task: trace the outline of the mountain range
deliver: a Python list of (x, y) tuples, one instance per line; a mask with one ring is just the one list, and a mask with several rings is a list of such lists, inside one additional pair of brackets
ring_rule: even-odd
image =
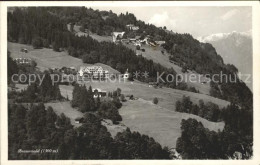
[(247, 77), (246, 73), (252, 75), (252, 38), (251, 31), (244, 32), (240, 32), (232, 31), (234, 32), (226, 33), (219, 33), (197, 38), (200, 42), (208, 43), (212, 44), (215, 48), (218, 54), (221, 55), (225, 63), (227, 63), (235, 65), (240, 73), (243, 75), (241, 78), (247, 85), (251, 90), (252, 92), (252, 76), (250, 76), (249, 82), (246, 82)]

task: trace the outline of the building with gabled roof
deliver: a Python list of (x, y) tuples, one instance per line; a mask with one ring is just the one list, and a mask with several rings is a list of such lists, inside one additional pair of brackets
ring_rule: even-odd
[(130, 30), (134, 30), (133, 31), (139, 30), (139, 26), (136, 26), (132, 24), (129, 24), (125, 26)]
[(112, 38), (113, 42), (116, 42), (118, 38), (122, 39), (124, 34), (126, 33), (124, 32), (113, 32), (112, 34)]
[(78, 72), (79, 75), (82, 76), (87, 75), (97, 79), (99, 78), (103, 79), (107, 79), (109, 75), (108, 74), (108, 70), (104, 70), (101, 66), (81, 66)]

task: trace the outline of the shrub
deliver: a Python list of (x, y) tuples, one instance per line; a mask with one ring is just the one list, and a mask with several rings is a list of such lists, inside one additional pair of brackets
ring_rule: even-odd
[(129, 98), (130, 100), (134, 100), (134, 98), (132, 94)]
[(34, 69), (37, 65), (37, 64), (33, 59), (31, 63), (31, 64)]
[(124, 94), (121, 94), (120, 99), (123, 103), (124, 102), (126, 101)]
[(184, 73), (188, 72), (187, 71), (187, 68), (188, 67), (184, 66), (181, 71)]
[(158, 98), (156, 96), (153, 100), (154, 105), (155, 104), (158, 104)]

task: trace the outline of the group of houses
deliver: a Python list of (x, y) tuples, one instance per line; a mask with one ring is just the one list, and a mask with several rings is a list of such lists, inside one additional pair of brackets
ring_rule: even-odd
[(143, 37), (139, 36), (136, 36), (132, 38), (125, 38), (124, 36), (125, 32), (112, 32), (112, 40), (115, 44), (116, 43), (122, 42), (128, 44), (133, 44), (133, 45), (141, 47), (143, 45), (148, 45), (152, 47), (163, 46), (161, 45), (165, 44), (165, 41), (154, 41), (151, 37), (150, 35), (145, 36), (142, 40), (141, 38)]
[(139, 26), (136, 26), (132, 24), (129, 24), (125, 26), (130, 30), (134, 31), (139, 30)]
[(18, 64), (25, 64), (30, 65), (32, 62), (33, 61), (29, 58), (15, 58), (14, 61)]
[[(143, 45), (148, 45), (152, 47), (155, 47), (160, 46), (163, 44), (165, 44), (165, 41), (154, 41), (152, 40), (150, 35), (145, 36), (145, 38), (141, 39), (141, 36), (136, 36), (133, 38), (128, 38), (124, 37), (125, 33), (126, 33), (125, 31), (117, 32), (116, 31), (111, 33), (112, 37), (112, 41), (115, 43), (119, 43), (122, 42), (128, 44), (133, 44), (140, 47)], [(85, 32), (81, 32), (80, 30), (80, 26), (79, 25), (75, 25), (71, 23), (67, 24), (67, 29), (72, 32), (78, 31), (74, 34), (77, 36), (86, 36), (89, 34), (89, 30), (87, 29), (85, 29)], [(139, 26), (137, 26), (133, 24), (128, 24), (127, 23), (126, 28), (131, 31), (135, 31), (139, 30)]]

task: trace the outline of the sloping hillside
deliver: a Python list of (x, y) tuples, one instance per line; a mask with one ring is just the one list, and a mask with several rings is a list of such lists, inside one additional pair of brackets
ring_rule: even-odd
[[(73, 7), (48, 7), (40, 8), (34, 7), (30, 8), (18, 9), (8, 13), (8, 41), (27, 44), (27, 45), (7, 43), (12, 57), (27, 57), (36, 61), (41, 70), (55, 67), (72, 66), (78, 68), (84, 62), (102, 66), (113, 73), (117, 70), (123, 73), (128, 69), (131, 73), (137, 71), (144, 72), (150, 72), (149, 77), (136, 77), (140, 81), (128, 82), (87, 82), (83, 85), (111, 92), (119, 88), (126, 98), (134, 96), (134, 101), (125, 102), (120, 112), (126, 125), (133, 129), (153, 136), (164, 145), (172, 147), (176, 144), (176, 137), (180, 135), (180, 125), (181, 119), (194, 118), (202, 122), (204, 126), (197, 127), (196, 120), (190, 121), (187, 125), (183, 122), (181, 141), (176, 149), (185, 156), (188, 152), (193, 152), (189, 158), (196, 158), (197, 153), (202, 153), (202, 157), (206, 159), (219, 157), (228, 158), (238, 151), (245, 155), (246, 159), (252, 156), (253, 130), (253, 94), (242, 81), (233, 82), (211, 82), (211, 89), (208, 83), (201, 83), (193, 77), (200, 74), (206, 74), (210, 77), (223, 73), (235, 77), (236, 68), (223, 62), (223, 58), (219, 55), (210, 43), (202, 43), (195, 39), (189, 34), (170, 33), (161, 28), (137, 19), (133, 14), (129, 13), (117, 15), (111, 11), (102, 11), (85, 8)], [(194, 115), (175, 112), (175, 105), (184, 95), (189, 96), (191, 101), (196, 104), (202, 99), (204, 103), (211, 102), (216, 104), (221, 108), (226, 106), (221, 113), (213, 113), (218, 109), (217, 105), (206, 108), (199, 106), (201, 113), (193, 113), (204, 117), (204, 111), (219, 115), (215, 121), (224, 121), (226, 128), (223, 123), (212, 123)], [(196, 90), (187, 88), (185, 84), (177, 85), (168, 81), (155, 87), (150, 87), (147, 82), (151, 83), (163, 72), (176, 76), (177, 72), (183, 76), (194, 74), (192, 79), (187, 80), (188, 86), (195, 86), (200, 93), (189, 92), (175, 89)], [(154, 47), (161, 42), (161, 47), (154, 48), (144, 45), (145, 51), (142, 55), (144, 57), (137, 56), (135, 52), (136, 48), (133, 44), (123, 45), (118, 43), (121, 38), (127, 38), (137, 45), (138, 39)], [(92, 37), (82, 33), (75, 34), (68, 30), (66, 26), (71, 22), (81, 26), (81, 31), (91, 31)], [(72, 98), (73, 86), (59, 85), (62, 96)], [(188, 106), (191, 102), (183, 102), (183, 112), (192, 113), (199, 109)], [(41, 89), (47, 89), (48, 96), (60, 94), (56, 85), (53, 91), (50, 85)], [(117, 41), (111, 44), (111, 38), (107, 37), (113, 32), (122, 32), (126, 32), (120, 36), (115, 36)], [(99, 135), (108, 133), (106, 129), (99, 130), (99, 125), (92, 139), (99, 139)], [(82, 97), (88, 100), (93, 95), (84, 94), (81, 87), (78, 93), (83, 93)], [(56, 113), (67, 112), (73, 112), (58, 106)], [(224, 130), (220, 132), (209, 132), (205, 127), (214, 130)], [(159, 102), (156, 106), (151, 101), (156, 97)], [(23, 47), (29, 49), (28, 53), (20, 52)], [(77, 115), (70, 113), (65, 113), (73, 119)], [(191, 136), (185, 136), (190, 129)], [(80, 104), (85, 104), (85, 100), (81, 99)], [(35, 48), (44, 48), (42, 49), (32, 49), (31, 44)], [(38, 93), (32, 89), (30, 93)], [(88, 105), (84, 109), (91, 110)], [(214, 151), (216, 145), (219, 150)], [(154, 153), (153, 146), (150, 153)], [(209, 152), (209, 155), (203, 155), (203, 154)], [(139, 28), (130, 29), (134, 26)], [(162, 47), (165, 53), (161, 52)], [(90, 123), (90, 130), (93, 130)], [(9, 58), (9, 63), (13, 61)], [(30, 100), (34, 100), (34, 95)], [(134, 143), (137, 138), (133, 138)], [(210, 142), (208, 146), (205, 142)], [(165, 75), (164, 80), (168, 78)], [(86, 137), (87, 141), (91, 139)]]
[[(222, 130), (224, 126), (224, 123), (218, 123), (210, 122), (200, 117), (190, 114), (175, 112), (175, 104), (177, 100), (181, 100), (184, 95), (190, 97), (192, 102), (197, 103), (201, 98), (206, 102), (212, 102), (220, 106), (221, 108), (227, 106), (229, 102), (202, 94), (179, 90), (168, 88), (161, 88), (155, 89), (147, 84), (136, 81), (132, 82), (127, 81), (125, 82), (92, 82), (86, 83), (86, 87), (90, 85), (94, 88), (98, 88), (104, 91), (113, 91), (120, 88), (125, 96), (129, 95), (133, 95), (139, 100), (132, 101), (128, 100), (120, 110), (120, 114), (124, 118), (122, 123), (134, 131), (138, 131), (143, 134), (146, 134), (156, 139), (162, 146), (175, 147), (177, 138), (181, 135), (180, 125), (181, 119), (194, 118), (203, 123), (205, 127), (211, 130)], [(30, 46), (21, 44), (8, 43), (8, 49), (11, 53), (11, 57), (25, 57), (34, 59), (38, 63), (38, 67), (43, 70), (49, 68), (67, 66), (79, 66), (83, 65), (82, 61), (74, 57), (70, 56), (65, 52), (55, 52), (50, 49), (34, 49)], [(70, 118), (73, 125), (77, 127), (79, 125), (74, 122), (77, 117), (83, 116), (83, 114), (72, 108), (70, 106), (69, 102), (65, 102), (61, 103), (47, 103), (46, 106), (52, 106), (57, 115), (63, 113)], [(66, 98), (72, 99), (73, 86), (60, 85), (61, 94)], [(105, 125), (114, 137), (116, 132), (123, 130), (121, 127), (112, 125)], [(158, 105), (154, 105), (152, 101), (154, 97), (158, 97), (159, 101)], [(28, 53), (21, 53), (20, 48), (28, 48)], [(114, 72), (117, 72), (108, 66), (102, 64), (98, 64)], [(25, 88), (25, 86), (18, 85), (17, 88)]]
[[(176, 74), (182, 75), (183, 78), (187, 85), (191, 87), (195, 87), (199, 92), (204, 94), (209, 95), (210, 87), (210, 86), (209, 82), (205, 84), (200, 83), (206, 80), (206, 77), (193, 71), (188, 70), (188, 72), (184, 73), (182, 72), (182, 68), (179, 66), (169, 61), (169, 56), (170, 56), (163, 48), (158, 46), (155, 48), (152, 47), (147, 45), (144, 45), (140, 48), (145, 49), (145, 52), (140, 51), (136, 51), (137, 53), (141, 53), (143, 57), (144, 57), (162, 65), (168, 68), (172, 68), (178, 73)], [(134, 45), (130, 44), (123, 44), (126, 46), (131, 49), (136, 50), (136, 48)], [(192, 73), (197, 78), (191, 82), (191, 81), (189, 78)], [(163, 50), (164, 52), (164, 54), (160, 51)]]
[[(68, 53), (64, 51), (62, 52), (56, 52), (51, 49), (44, 48), (42, 49), (33, 49), (33, 47), (29, 45), (14, 43), (8, 42), (8, 49), (11, 53), (11, 57), (14, 58), (31, 58), (31, 59), (36, 61), (37, 65), (38, 68), (42, 71), (43, 71), (50, 68), (60, 68), (65, 66), (68, 67), (74, 67), (78, 69), (79, 69), (80, 66), (92, 66), (92, 64), (89, 64), (83, 63), (81, 59), (73, 57), (68, 55)], [(105, 69), (109, 71), (111, 73), (121, 73), (109, 66), (101, 63), (97, 63), (93, 65), (96, 65), (101, 66)], [(21, 48), (25, 48), (28, 49), (28, 53), (20, 52)]]
[[(173, 68), (177, 73), (178, 74), (182, 76), (184, 81), (186, 82), (189, 87), (195, 87), (199, 92), (204, 94), (209, 95), (210, 87), (210, 86), (209, 82), (204, 84), (200, 83), (206, 80), (206, 77), (193, 71), (188, 70), (188, 72), (184, 73), (182, 72), (182, 68), (179, 66), (169, 61), (169, 57), (170, 55), (166, 52), (164, 48), (158, 46), (155, 48), (148, 45), (142, 45), (141, 49), (145, 49), (145, 53), (140, 50), (136, 50), (136, 46), (135, 45), (130, 43), (130, 44), (123, 43), (125, 46), (133, 50), (137, 53), (142, 54), (142, 56), (148, 59), (160, 64), (165, 67), (169, 68)], [(86, 36), (88, 35), (100, 42), (112, 42), (112, 37), (110, 36), (101, 36), (90, 32), (86, 33), (79, 31), (79, 28), (74, 26), (74, 29), (75, 35), (82, 36)], [(192, 73), (196, 78), (197, 79), (191, 81), (189, 78)], [(163, 49), (164, 53), (161, 52)]]
[[(142, 98), (146, 100), (151, 100), (155, 97), (158, 97), (161, 102), (158, 104), (169, 109), (174, 110), (176, 100), (181, 99), (183, 95), (190, 96), (192, 101), (196, 103), (201, 99), (202, 99), (206, 102), (210, 101), (222, 107), (228, 105), (229, 102), (203, 94), (196, 93), (185, 91), (168, 88), (160, 88), (156, 89), (152, 87), (145, 83), (142, 83), (138, 81), (130, 82), (119, 82), (113, 83), (109, 82), (90, 82), (85, 85), (90, 85), (94, 88), (99, 88), (106, 91), (112, 91), (118, 88), (122, 89), (123, 93), (128, 94), (133, 94), (134, 96)], [(30, 46), (22, 44), (12, 43), (8, 42), (8, 50), (10, 51), (13, 58), (20, 57), (25, 57), (34, 59), (37, 63), (37, 67), (43, 70), (50, 68), (57, 67), (61, 67), (65, 66), (68, 67), (72, 66), (77, 67), (84, 65), (88, 66), (89, 64), (82, 63), (82, 60), (68, 55), (66, 52), (56, 52), (50, 49), (42, 48), (44, 49), (34, 49)], [(120, 73), (109, 66), (99, 63), (94, 65), (99, 65), (109, 70), (109, 72), (116, 73)], [(69, 88), (68, 93), (72, 92), (72, 86), (61, 86), (61, 92), (64, 93), (63, 88)], [(19, 52), (21, 48), (28, 48), (28, 53)]]
[(45, 103), (45, 105), (46, 107), (51, 106), (56, 114), (59, 115), (63, 113), (64, 113), (64, 115), (70, 118), (70, 121), (73, 126), (78, 127), (82, 125), (79, 123), (75, 123), (75, 119), (79, 117), (83, 117), (83, 113), (79, 111), (78, 110), (71, 107), (70, 102), (53, 102), (51, 103)]
[(176, 144), (177, 138), (181, 136), (181, 129), (180, 131), (181, 124), (181, 120), (184, 119), (193, 118), (201, 122), (204, 126), (210, 130), (218, 131), (218, 130), (222, 131), (224, 127), (224, 122), (213, 123), (215, 122), (210, 122), (204, 119), (194, 115), (170, 111), (169, 110), (153, 104), (152, 102), (146, 101), (142, 99), (131, 101), (127, 101), (120, 110), (119, 112), (123, 119), (122, 123), (128, 126), (131, 130), (141, 132), (150, 136), (151, 136), (163, 146), (167, 146), (170, 148), (175, 148)]

